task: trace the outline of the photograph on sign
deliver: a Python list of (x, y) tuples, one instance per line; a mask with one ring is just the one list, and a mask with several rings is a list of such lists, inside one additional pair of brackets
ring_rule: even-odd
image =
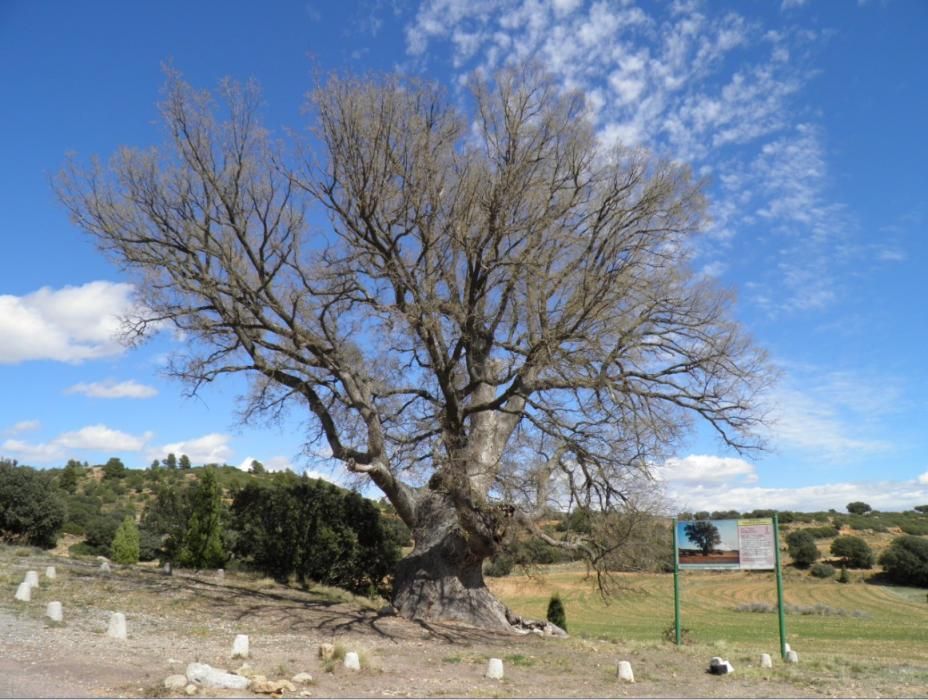
[(678, 521), (676, 535), (680, 569), (773, 569), (775, 556), (772, 519), (747, 519), (743, 520), (708, 520)]

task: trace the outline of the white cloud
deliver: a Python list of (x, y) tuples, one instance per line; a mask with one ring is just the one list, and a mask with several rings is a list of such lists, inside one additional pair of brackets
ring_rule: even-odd
[(252, 462), (256, 459), (262, 463), (266, 471), (271, 472), (297, 471), (289, 459), (282, 456), (271, 457), (265, 460), (250, 456), (247, 456), (237, 467), (243, 471), (250, 471)]
[(140, 451), (152, 437), (152, 433), (148, 432), (140, 436), (133, 435), (110, 428), (102, 424), (97, 424), (84, 427), (78, 430), (63, 433), (48, 442), (42, 443), (31, 443), (15, 439), (9, 439), (0, 444), (0, 449), (16, 456), (22, 460), (39, 464), (46, 464), (60, 460), (74, 450), (92, 450), (111, 453), (132, 452)]
[(37, 430), (41, 425), (40, 421), (36, 420), (26, 420), (18, 422), (6, 429), (2, 431), (2, 434), (10, 436), (32, 431)]
[(807, 512), (834, 509), (842, 511), (847, 503), (860, 500), (879, 510), (896, 511), (908, 509), (920, 504), (928, 503), (928, 482), (912, 481), (853, 482), (830, 483), (794, 488), (772, 488), (759, 486), (731, 488), (712, 483), (696, 485), (689, 483), (678, 486), (670, 483), (667, 490), (668, 496), (680, 510), (737, 510), (742, 512), (758, 509), (794, 510)]
[(79, 383), (66, 389), (65, 393), (75, 393), (94, 398), (114, 399), (123, 398), (143, 399), (155, 396), (159, 392), (153, 387), (141, 384), (132, 380), (123, 381), (118, 383), (114, 380), (106, 380), (102, 382)]
[(64, 456), (65, 452), (61, 446), (53, 443), (44, 443), (36, 444), (14, 439), (7, 439), (0, 446), (4, 454), (9, 454), (15, 456), (21, 461), (33, 464), (45, 464), (59, 460)]
[(923, 473), (916, 479), (919, 484), (928, 486), (928, 471), (927, 471)]
[(69, 286), (57, 290), (45, 287), (24, 296), (0, 295), (0, 336), (5, 340), (0, 346), (0, 364), (14, 364), (31, 360), (53, 360), (74, 363), (121, 353), (124, 348), (119, 342), (120, 317), (131, 314), (134, 307), (131, 297), (134, 288), (131, 284), (97, 281), (74, 287)]
[(146, 433), (141, 436), (135, 436), (109, 428), (102, 424), (98, 424), (84, 427), (79, 430), (65, 433), (55, 438), (54, 443), (68, 449), (83, 449), (102, 450), (116, 452), (141, 450), (147, 441), (152, 438), (152, 433)]
[(716, 483), (736, 480), (747, 483), (757, 482), (757, 474), (754, 466), (743, 459), (730, 457), (721, 457), (710, 455), (690, 455), (684, 458), (673, 458), (666, 460), (665, 464), (655, 470), (656, 475), (664, 481), (681, 482), (701, 482)]
[(149, 455), (152, 459), (161, 458), (170, 453), (178, 457), (183, 454), (187, 455), (194, 464), (224, 464), (231, 458), (233, 451), (229, 445), (230, 436), (218, 433), (211, 433), (203, 436), (163, 445)]

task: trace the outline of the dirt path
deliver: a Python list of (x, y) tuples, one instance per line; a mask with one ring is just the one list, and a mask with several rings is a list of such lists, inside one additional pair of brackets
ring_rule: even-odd
[[(0, 603), (0, 697), (136, 697), (169, 695), (161, 683), (166, 676), (182, 672), (194, 660), (233, 670), (241, 663), (228, 658), (235, 633), (249, 634), (253, 669), (271, 679), (288, 678), (299, 672), (311, 672), (315, 683), (300, 689), (314, 697), (796, 697), (876, 695), (870, 688), (828, 687), (794, 668), (763, 672), (745, 659), (732, 659), (739, 672), (726, 678), (707, 675), (705, 653), (681, 652), (664, 643), (637, 647), (578, 639), (557, 640), (528, 636), (499, 636), (450, 625), (425, 625), (400, 619), (348, 600), (341, 601), (247, 577), (183, 574), (167, 577), (155, 570), (135, 567), (102, 573), (94, 563), (36, 557), (11, 557), (9, 549), (0, 553), (0, 578), (5, 592)], [(13, 601), (13, 594), (27, 567), (41, 571), (52, 561), (58, 568), (58, 579), (43, 582), (30, 604)], [(361, 653), (363, 670), (354, 674), (337, 665), (328, 671), (316, 652), (323, 641)], [(105, 636), (108, 614), (116, 609), (126, 614), (130, 638), (120, 641)], [(65, 625), (54, 626), (43, 616), (47, 601), (63, 602)], [(616, 663), (621, 659), (632, 661), (637, 683), (630, 685), (616, 681)], [(483, 677), (490, 656), (504, 659), (506, 678), (500, 682)], [(234, 691), (200, 691), (199, 695), (230, 696)]]

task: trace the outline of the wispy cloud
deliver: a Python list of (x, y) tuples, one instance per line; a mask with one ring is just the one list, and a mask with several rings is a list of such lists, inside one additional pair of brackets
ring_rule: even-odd
[[(751, 233), (759, 265), (768, 271), (748, 299), (771, 315), (822, 311), (840, 300), (840, 266), (862, 260), (852, 256), (853, 221), (846, 205), (831, 197), (824, 134), (808, 113), (800, 112), (796, 99), (816, 73), (808, 65), (809, 56), (826, 38), (824, 33), (797, 27), (788, 32), (764, 26), (762, 21), (700, 2), (679, 2), (657, 7), (630, 2), (550, 2), (431, 0), (422, 3), (413, 22), (407, 28), (407, 50), (413, 61), (425, 62), (446, 44), (460, 76), (476, 71), (490, 72), (509, 62), (537, 60), (567, 88), (583, 90), (604, 145), (618, 141), (648, 147), (713, 178), (712, 228), (696, 252), (705, 257), (704, 273), (709, 275), (740, 233)], [(802, 6), (802, 0), (784, 0), (784, 11)], [(884, 260), (893, 260), (895, 248), (886, 247)]]
[(852, 460), (863, 455), (891, 451), (894, 446), (885, 436), (884, 423), (907, 404), (901, 383), (890, 376), (806, 366), (792, 366), (787, 382), (771, 392), (769, 409), (771, 414), (770, 443), (775, 450), (790, 448), (812, 453), (829, 462)]
[(80, 394), (92, 398), (115, 399), (125, 398), (140, 399), (150, 398), (157, 395), (158, 391), (153, 387), (141, 384), (133, 380), (118, 382), (114, 380), (106, 380), (102, 382), (82, 383), (75, 384), (64, 391), (69, 394)]
[(39, 420), (25, 420), (24, 421), (20, 421), (5, 429), (0, 434), (11, 436), (36, 430), (42, 426)]
[(809, 512), (832, 509), (843, 510), (848, 502), (864, 501), (875, 509), (893, 511), (909, 509), (917, 505), (928, 503), (928, 473), (919, 478), (907, 481), (846, 482), (828, 483), (795, 488), (774, 488), (759, 486), (720, 486), (716, 483), (667, 483), (667, 496), (680, 510), (737, 510), (742, 512), (758, 509), (792, 510)]
[(130, 284), (96, 281), (79, 286), (56, 289), (45, 287), (24, 296), (0, 295), (0, 337), (4, 338), (0, 346), (0, 364), (15, 364), (31, 360), (54, 360), (72, 363), (120, 354), (125, 349), (119, 342), (120, 318), (130, 314), (134, 307), (131, 297), (133, 288)]

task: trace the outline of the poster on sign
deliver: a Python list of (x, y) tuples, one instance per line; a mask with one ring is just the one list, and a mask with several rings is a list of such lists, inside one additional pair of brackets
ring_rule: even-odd
[(776, 568), (774, 525), (772, 517), (756, 519), (678, 521), (676, 536), (679, 569), (727, 569), (772, 570)]

